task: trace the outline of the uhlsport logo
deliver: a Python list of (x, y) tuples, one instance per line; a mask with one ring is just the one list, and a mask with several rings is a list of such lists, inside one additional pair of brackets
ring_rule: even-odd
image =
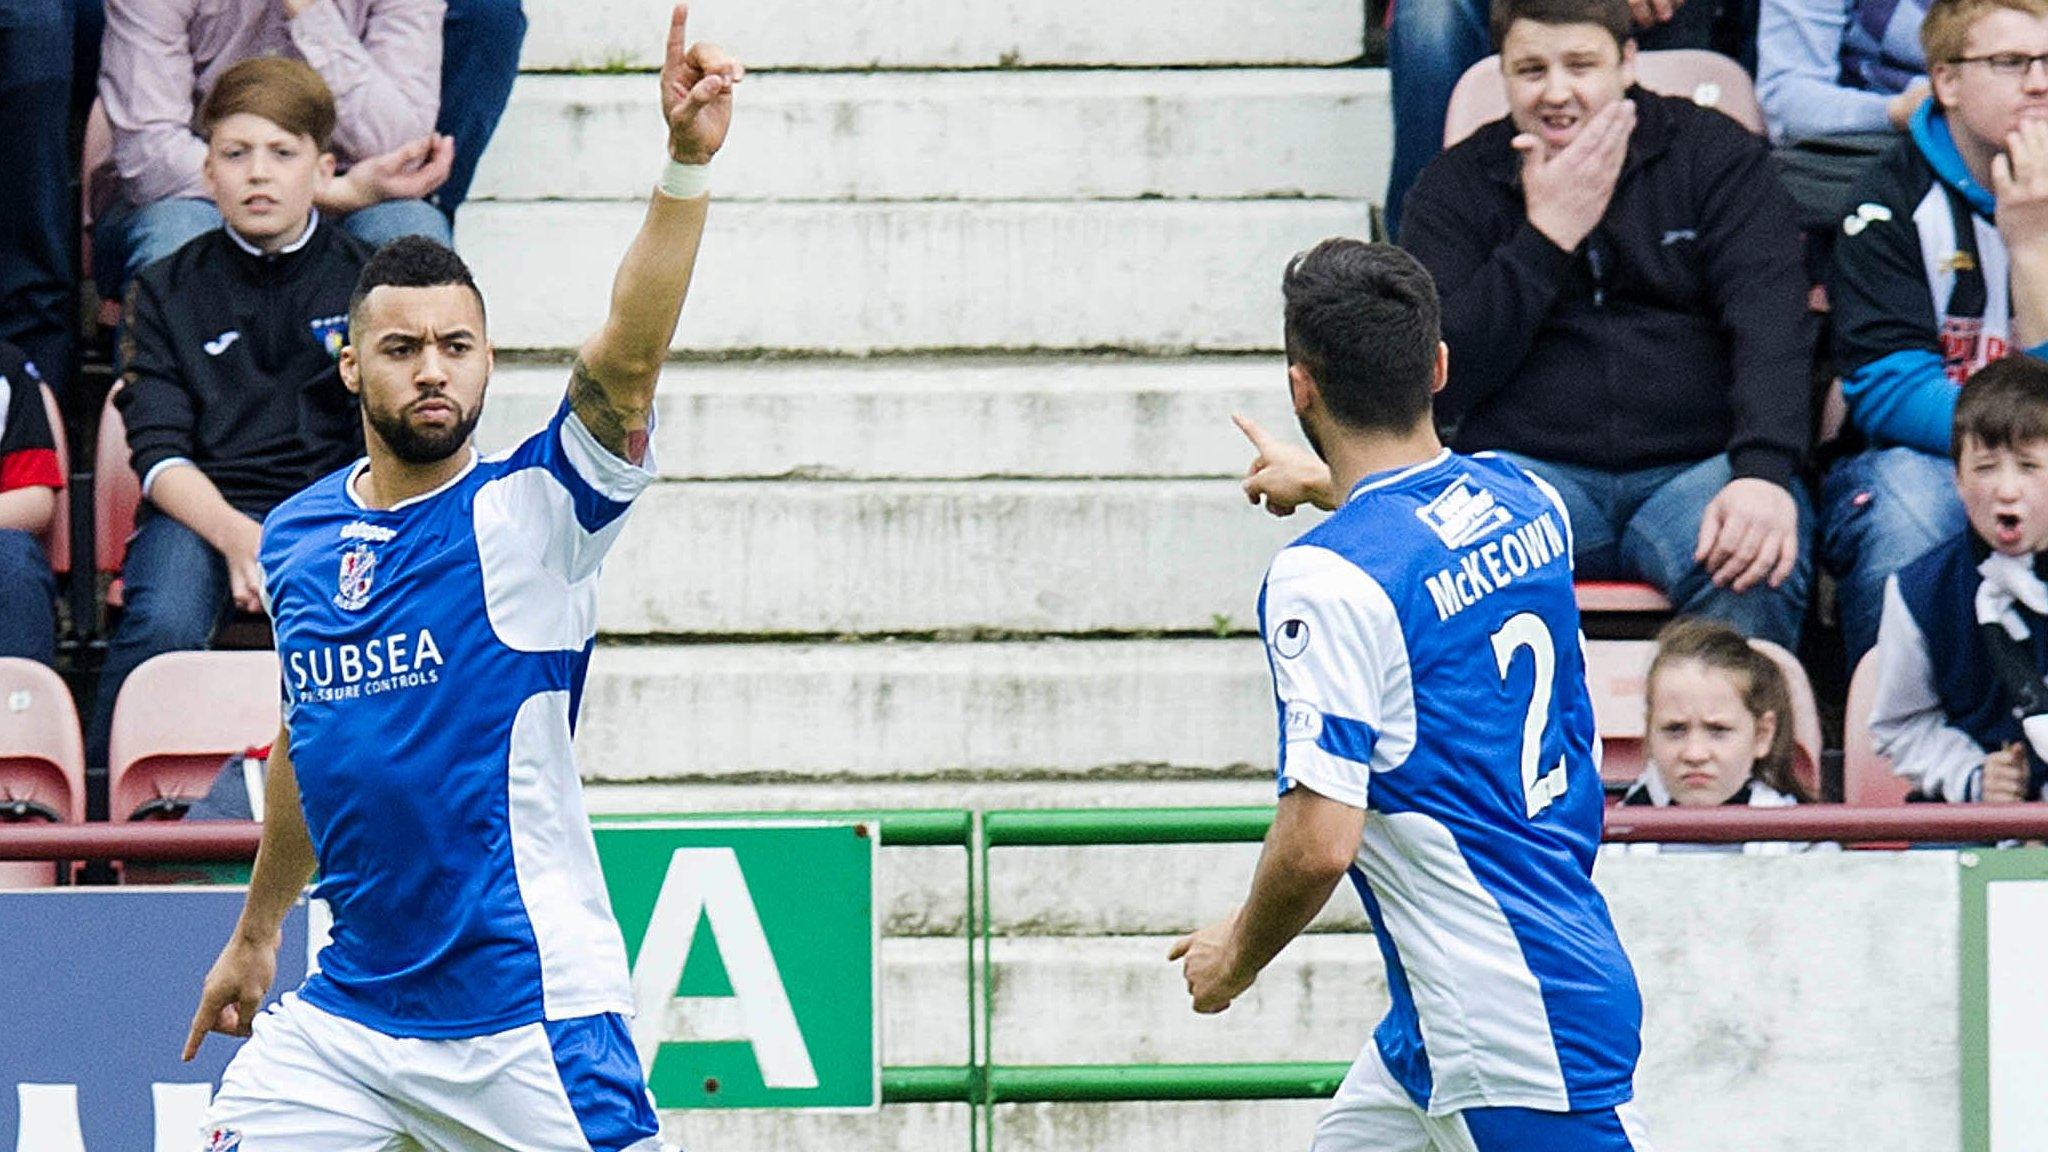
[(242, 1145), (242, 1134), (234, 1128), (219, 1128), (210, 1132), (205, 1152), (232, 1152)]
[(344, 552), (341, 558), (338, 582), (338, 594), (333, 598), (337, 606), (349, 611), (359, 610), (366, 605), (370, 595), (378, 560), (377, 555), (368, 542), (364, 540)]
[(1434, 498), (1416, 511), (1416, 516), (1439, 537), (1448, 549), (1460, 549), (1471, 546), (1507, 525), (1511, 519), (1510, 513), (1499, 505), (1492, 493), (1484, 488), (1474, 489), (1470, 486), (1470, 477), (1461, 475)]

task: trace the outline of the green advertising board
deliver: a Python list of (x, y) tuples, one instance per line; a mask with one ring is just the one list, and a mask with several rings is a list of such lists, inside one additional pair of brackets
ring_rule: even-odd
[(2048, 956), (2048, 849), (1971, 850), (1959, 854), (1961, 885), (1961, 1024), (1963, 1083), (1963, 1152), (2038, 1152), (2048, 1141), (2048, 1094), (2041, 1090), (2048, 1074), (2048, 982), (2041, 977), (2043, 956)]
[(756, 1108), (873, 1109), (880, 1101), (878, 918), (874, 882), (878, 828), (869, 823), (600, 821), (593, 825), (602, 869), (627, 950), (637, 1011), (632, 1029), (652, 1091), (660, 1108)]

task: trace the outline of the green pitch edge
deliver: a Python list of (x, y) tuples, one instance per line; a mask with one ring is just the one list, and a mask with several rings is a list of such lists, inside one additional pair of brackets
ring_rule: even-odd
[[(990, 1102), (1010, 1104), (1327, 1098), (1333, 1095), (1350, 1066), (1343, 1063), (1247, 1063), (1241, 1064), (998, 1066), (991, 1070)], [(968, 1102), (974, 1098), (974, 1070), (966, 1067), (886, 1067), (883, 1072), (884, 1103)]]

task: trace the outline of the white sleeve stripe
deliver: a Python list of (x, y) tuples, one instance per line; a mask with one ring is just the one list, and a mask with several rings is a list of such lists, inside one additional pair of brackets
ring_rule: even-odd
[(655, 458), (653, 446), (654, 415), (649, 412), (648, 445), (640, 463), (636, 465), (615, 455), (598, 442), (580, 417), (572, 408), (563, 419), (561, 441), (565, 457), (580, 477), (601, 495), (616, 502), (627, 503), (638, 497), (653, 480), (655, 473)]
[(1359, 765), (1346, 761), (1312, 743), (1294, 742), (1286, 747), (1279, 788), (1283, 793), (1295, 787), (1305, 787), (1321, 796), (1363, 810), (1369, 807), (1368, 786), (1369, 774), (1361, 772)]

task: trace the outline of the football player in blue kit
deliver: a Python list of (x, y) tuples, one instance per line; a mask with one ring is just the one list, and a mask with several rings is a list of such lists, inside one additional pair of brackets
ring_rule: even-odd
[[(623, 940), (610, 912), (569, 742), (595, 633), (598, 568), (654, 472), (650, 441), (655, 389), (689, 284), (708, 209), (706, 166), (725, 141), (742, 67), (714, 46), (686, 41), (686, 9), (675, 7), (659, 85), (669, 162), (615, 278), (607, 321), (579, 352), (563, 403), (546, 427), (504, 454), (481, 459), (471, 442), (492, 366), (482, 298), (459, 257), (432, 241), (411, 237), (385, 246), (363, 270), (351, 306), (342, 378), (361, 399), (368, 457), (294, 495), (266, 519), (259, 556), (283, 670), (284, 721), (270, 761), (262, 840), (242, 918), (206, 980), (185, 1051), (189, 1060), (209, 1030), (254, 1037), (232, 1060), (206, 1120), (208, 1147), (259, 1152), (485, 1148), (558, 1152), (654, 1152), (665, 1147), (626, 1020), (634, 1008)], [(315, 973), (268, 1012), (256, 1013), (273, 980), (282, 919), (315, 871), (334, 926)]]
[(1591, 874), (1604, 814), (1598, 752), (1571, 571), (1570, 524), (1557, 492), (1506, 461), (1444, 449), (1432, 424), (1431, 397), (1447, 378), (1436, 291), (1425, 269), (1398, 248), (1335, 239), (1295, 258), (1285, 271), (1285, 332), (1293, 406), (1315, 454), (1276, 441), (1248, 420), (1239, 421), (1258, 451), (1245, 491), (1279, 515), (1311, 502), (1335, 513), (1274, 558), (1259, 603), (1279, 730), (1278, 809), (1244, 904), (1229, 917), (1175, 943), (1196, 1012), (1222, 1012), (1315, 916), (1347, 873), (1361, 896), (1385, 963), (1392, 1004), (1316, 1128), (1314, 1152), (1643, 1152), (1649, 1147), (1631, 1106), (1642, 1007), (1634, 975)]

